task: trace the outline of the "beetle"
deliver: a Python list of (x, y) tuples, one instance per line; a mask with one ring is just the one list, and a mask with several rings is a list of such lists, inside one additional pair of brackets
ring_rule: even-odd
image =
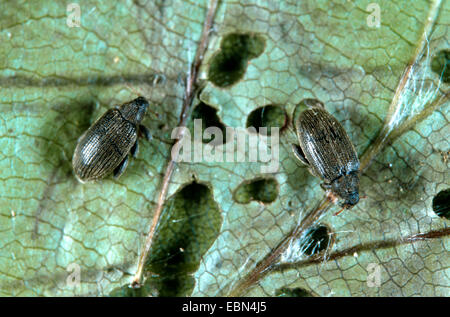
[(131, 101), (123, 104), (121, 106), (110, 109), (105, 113), (86, 131), (82, 135), (79, 139), (73, 155), (72, 164), (75, 175), (79, 181), (83, 183), (89, 181), (97, 180), (113, 172), (115, 178), (120, 177), (126, 169), (128, 162), (129, 154), (136, 158), (138, 150), (138, 137), (141, 133), (148, 141), (151, 137), (149, 131), (141, 122), (145, 116), (149, 102), (143, 97), (139, 97)]
[(315, 100), (306, 99), (304, 103), (310, 107), (300, 113), (295, 123), (295, 127), (297, 135), (299, 141), (299, 145), (293, 144), (292, 149), (294, 154), (300, 161), (308, 166), (311, 173), (324, 181), (320, 186), (327, 191), (327, 196), (335, 203), (340, 197), (344, 201), (339, 205), (345, 209), (350, 209), (359, 202), (359, 169), (360, 165), (357, 153), (346, 132), (338, 120), (326, 111), (322, 103)]

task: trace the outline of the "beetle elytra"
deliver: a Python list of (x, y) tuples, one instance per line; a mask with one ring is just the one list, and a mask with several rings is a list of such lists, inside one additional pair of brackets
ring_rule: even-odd
[(324, 181), (321, 185), (328, 193), (328, 197), (335, 202), (339, 198), (343, 199), (342, 207), (348, 209), (357, 204), (359, 200), (359, 160), (355, 149), (342, 125), (330, 114), (326, 111), (320, 102), (304, 102), (307, 104), (314, 104), (310, 108), (301, 112), (296, 120), (295, 124), (299, 145), (292, 146), (295, 156), (303, 163), (309, 166), (310, 172)]
[(101, 179), (112, 172), (117, 179), (124, 171), (127, 167), (129, 154), (135, 157), (138, 151), (138, 133), (143, 134), (146, 139), (150, 140), (150, 134), (146, 127), (140, 124), (143, 118), (149, 105), (148, 101), (144, 97), (139, 97), (116, 108), (110, 109), (95, 122), (79, 139), (73, 156), (72, 163), (75, 175), (80, 182), (91, 181)]

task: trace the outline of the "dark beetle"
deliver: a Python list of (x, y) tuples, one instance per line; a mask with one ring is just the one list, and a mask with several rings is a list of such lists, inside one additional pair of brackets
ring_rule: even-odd
[(317, 102), (309, 102), (314, 104), (311, 108), (301, 112), (296, 121), (296, 128), (298, 139), (301, 146), (293, 145), (293, 152), (300, 161), (309, 166), (312, 174), (321, 178), (325, 182), (320, 186), (328, 191), (330, 198), (334, 201), (339, 197), (345, 201), (340, 206), (348, 209), (357, 204), (359, 200), (359, 162), (357, 154), (347, 134), (340, 123), (331, 115), (326, 111), (321, 103)]
[(135, 157), (138, 150), (138, 132), (142, 133), (147, 140), (151, 139), (147, 128), (140, 124), (146, 112), (149, 105), (148, 101), (144, 97), (139, 97), (116, 108), (109, 110), (94, 123), (79, 139), (73, 157), (72, 163), (75, 174), (79, 181), (84, 182), (99, 179), (113, 172), (116, 178), (120, 176), (127, 167), (129, 154)]

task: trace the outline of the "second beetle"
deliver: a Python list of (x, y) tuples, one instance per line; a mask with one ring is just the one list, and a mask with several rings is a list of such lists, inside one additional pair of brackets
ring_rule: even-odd
[(302, 111), (295, 123), (296, 132), (299, 141), (299, 145), (293, 145), (293, 151), (296, 157), (303, 163), (309, 166), (312, 174), (320, 178), (324, 181), (321, 185), (329, 193), (329, 197), (333, 200), (339, 198), (343, 199), (341, 206), (348, 209), (359, 203), (359, 160), (355, 149), (346, 132), (340, 123), (330, 114), (326, 111), (321, 103), (315, 100), (308, 99), (303, 102), (310, 107), (309, 109)]

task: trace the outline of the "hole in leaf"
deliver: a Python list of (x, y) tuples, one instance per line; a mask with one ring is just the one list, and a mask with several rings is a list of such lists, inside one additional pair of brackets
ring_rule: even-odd
[(120, 287), (118, 287), (112, 290), (109, 294), (110, 297), (157, 297), (158, 295), (158, 291), (149, 278), (141, 287), (137, 288), (133, 288), (129, 286), (129, 284), (124, 285)]
[(265, 178), (261, 179), (256, 179), (249, 182), (245, 182), (238, 186), (233, 195), (235, 201), (242, 204), (246, 204), (253, 200), (258, 201), (264, 203), (271, 203), (277, 198), (278, 194), (278, 184), (276, 180), (272, 178)]
[(431, 63), (431, 67), (432, 71), (436, 73), (439, 77), (443, 76), (442, 77), (443, 82), (448, 83), (450, 82), (450, 50), (441, 50), (434, 56)]
[(146, 266), (146, 272), (150, 272), (160, 275), (157, 277), (151, 276), (152, 283), (158, 289), (160, 296), (185, 296), (191, 293), (194, 286), (191, 274), (197, 270), (202, 256), (207, 251), (218, 236), (222, 221), (220, 210), (213, 198), (211, 190), (205, 185), (194, 182), (182, 188), (166, 202), (152, 248)]
[(195, 280), (193, 276), (182, 273), (177, 274), (161, 276), (152, 276), (148, 278), (148, 283), (152, 285), (154, 289), (158, 290), (161, 293), (156, 293), (160, 297), (187, 296), (191, 294), (193, 289), (195, 286)]
[(245, 73), (249, 60), (257, 57), (264, 51), (265, 41), (263, 37), (253, 34), (241, 34), (233, 33), (227, 35), (222, 39), (220, 51), (214, 56), (211, 62), (208, 73), (208, 77), (211, 82), (217, 86), (222, 87), (226, 87), (235, 83), (241, 79)]
[(282, 297), (310, 297), (313, 295), (312, 294), (304, 289), (300, 288), (286, 288), (282, 287), (284, 288), (277, 289), (275, 293), (275, 296)]
[(300, 249), (303, 254), (310, 256), (318, 253), (328, 248), (330, 241), (330, 236), (328, 227), (323, 225), (319, 225), (308, 230), (300, 243)]
[(255, 127), (258, 132), (259, 128), (266, 127), (267, 129), (267, 133), (261, 133), (267, 135), (271, 135), (271, 127), (277, 127), (281, 130), (285, 126), (287, 122), (287, 117), (285, 111), (281, 107), (270, 105), (258, 108), (250, 113), (248, 117), (246, 127)]
[(445, 190), (441, 191), (433, 198), (432, 205), (433, 210), (436, 214), (437, 215), (442, 218), (450, 219), (450, 188)]
[(214, 108), (202, 102), (193, 109), (192, 116), (193, 119), (191, 124), (192, 126), (195, 119), (202, 119), (202, 136), (205, 129), (215, 127), (219, 129), (222, 133), (222, 139), (218, 138), (213, 134), (212, 139), (207, 138), (203, 138), (203, 143), (209, 143), (212, 145), (219, 145), (225, 143), (226, 132), (226, 128), (224, 124), (220, 120), (217, 114), (217, 110)]

